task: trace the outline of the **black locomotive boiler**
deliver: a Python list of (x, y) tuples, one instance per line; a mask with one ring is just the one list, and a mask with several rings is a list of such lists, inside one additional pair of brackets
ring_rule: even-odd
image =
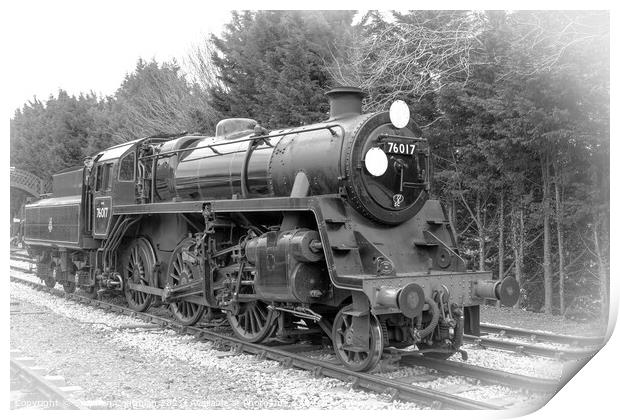
[(189, 326), (204, 318), (226, 316), (236, 336), (253, 343), (267, 339), (292, 340), (301, 335), (323, 332), (331, 339), (335, 353), (346, 367), (359, 371), (374, 368), (386, 347), (415, 350), (446, 358), (460, 348), (463, 333), (479, 334), (479, 306), (484, 298), (497, 299), (510, 306), (516, 302), (519, 290), (514, 278), (494, 281), (490, 272), (467, 271), (440, 202), (430, 197), (432, 171), (430, 146), (400, 100), (390, 112), (362, 114), (362, 91), (354, 88), (339, 88), (329, 91), (330, 117), (326, 121), (301, 127), (267, 131), (250, 119), (227, 119), (218, 123), (214, 137), (195, 135), (143, 138), (111, 147), (86, 160), (85, 165), (53, 176), (53, 194), (25, 207), (24, 240), (30, 254), (36, 257), (38, 274), (50, 286), (60, 283), (70, 293), (77, 287), (89, 294), (123, 292), (130, 307), (143, 312), (152, 304), (166, 304), (176, 319)]

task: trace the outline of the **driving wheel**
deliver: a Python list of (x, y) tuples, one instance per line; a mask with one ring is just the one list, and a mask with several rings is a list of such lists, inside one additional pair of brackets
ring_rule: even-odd
[[(253, 343), (262, 341), (272, 334), (275, 328), (275, 324), (276, 316), (274, 311), (269, 310), (266, 303), (261, 301), (256, 300), (247, 302), (237, 302), (233, 311), (227, 311), (227, 319), (235, 335), (241, 339)], [(242, 288), (241, 293), (247, 293)]]
[(144, 238), (138, 238), (131, 242), (124, 254), (122, 271), (125, 282), (124, 293), (128, 304), (131, 309), (141, 312), (146, 310), (150, 305), (152, 301), (152, 295), (146, 292), (132, 289), (127, 286), (130, 284), (136, 284), (148, 286), (154, 284), (152, 277), (155, 264), (155, 255), (149, 242)]
[[(168, 279), (169, 283), (172, 287), (192, 283), (196, 281), (193, 272), (191, 264), (183, 259), (183, 249), (196, 243), (193, 239), (188, 238), (181, 242), (176, 248), (171, 258), (168, 271)], [(173, 316), (183, 325), (193, 325), (198, 322), (204, 313), (205, 306), (195, 303), (181, 300), (169, 304), (169, 308)]]

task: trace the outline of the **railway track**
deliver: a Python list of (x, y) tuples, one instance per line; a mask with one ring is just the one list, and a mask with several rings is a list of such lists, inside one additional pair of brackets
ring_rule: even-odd
[(35, 261), (33, 259), (27, 256), (18, 254), (11, 254), (11, 259), (18, 261), (33, 263), (34, 265)]
[(481, 333), (498, 335), (504, 337), (517, 338), (521, 338), (536, 342), (544, 342), (558, 344), (564, 344), (577, 347), (581, 347), (597, 345), (601, 345), (604, 341), (604, 337), (598, 336), (578, 336), (548, 333), (550, 332), (534, 331), (525, 329), (482, 323), (480, 326)]
[(65, 386), (64, 382), (64, 378), (57, 376), (45, 375), (44, 369), (34, 366), (34, 359), (28, 357), (24, 357), (21, 352), (12, 350), (10, 361), (11, 393), (11, 409), (27, 408), (62, 409), (85, 409), (79, 403), (73, 400), (71, 394), (82, 389), (78, 387)]
[[(75, 294), (69, 294), (59, 289), (49, 288), (43, 284), (11, 275), (11, 281), (23, 284), (41, 290), (84, 304), (112, 312), (130, 315), (145, 321), (173, 329), (179, 333), (193, 335), (196, 339), (211, 341), (221, 347), (228, 347), (231, 351), (239, 353), (243, 352), (254, 355), (260, 358), (273, 360), (288, 368), (297, 368), (312, 372), (315, 377), (323, 376), (338, 379), (346, 383), (351, 383), (353, 388), (365, 390), (380, 394), (387, 394), (390, 398), (424, 405), (436, 409), (462, 409), (495, 410), (506, 408), (502, 406), (474, 400), (447, 393), (402, 382), (367, 373), (353, 372), (333, 363), (314, 359), (292, 351), (284, 350), (279, 347), (245, 342), (234, 337), (214, 332), (204, 328), (195, 326), (183, 326), (168, 318), (147, 313), (134, 311), (129, 308)], [(28, 270), (17, 267), (10, 267), (15, 270), (28, 273)]]
[(563, 360), (572, 359), (580, 359), (592, 357), (600, 348), (559, 348), (547, 347), (539, 345), (520, 342), (509, 341), (501, 339), (479, 336), (464, 335), (464, 342), (470, 344), (474, 344), (482, 348), (491, 348), (505, 350), (526, 355), (539, 356)]
[[(450, 408), (497, 409), (502, 407), (489, 404), (460, 400), (449, 394), (442, 395), (442, 393), (413, 385), (405, 385), (401, 382), (378, 377), (368, 374), (351, 372), (330, 362), (319, 361), (302, 355), (308, 348), (316, 350), (319, 346), (278, 345), (280, 346), (251, 344), (239, 340), (234, 337), (211, 332), (199, 326), (188, 327), (177, 324), (171, 319), (145, 313), (135, 312), (128, 308), (74, 294), (68, 294), (57, 289), (50, 289), (43, 285), (12, 276), (12, 280), (87, 304), (107, 310), (131, 315), (160, 326), (172, 328), (182, 333), (193, 334), (196, 338), (210, 340), (238, 352), (242, 351), (277, 361), (288, 367), (295, 367), (311, 371), (318, 376), (322, 375), (335, 378), (352, 383), (354, 387), (358, 387), (375, 392), (388, 394), (393, 398), (427, 404), (433, 407)], [(559, 382), (554, 380), (530, 377), (462, 363), (406, 354), (396, 356), (400, 366), (422, 366), (445, 374), (477, 379), (485, 383), (524, 389), (535, 392), (554, 393), (559, 387)], [(30, 274), (29, 270), (19, 267), (10, 267), (14, 270)]]
[[(555, 348), (537, 344), (511, 341), (506, 340), (502, 338), (494, 338), (486, 336), (479, 336), (464, 335), (464, 343), (477, 345), (482, 348), (492, 348), (510, 351), (525, 355), (540, 356), (549, 358), (567, 360), (588, 358), (594, 355), (598, 351), (599, 347), (593, 348), (584, 348), (578, 346), (585, 346), (602, 345), (604, 339), (601, 337), (593, 337), (575, 336), (555, 334), (488, 324), (481, 324), (481, 332), (485, 334), (495, 334), (501, 337), (519, 338), (523, 338), (540, 341), (551, 344), (559, 344), (564, 345), (568, 344), (575, 347), (567, 348)], [(21, 272), (29, 272), (29, 271), (19, 267), (10, 267)], [(33, 262), (31, 259), (27, 258), (17, 260), (22, 261)]]
[(537, 392), (555, 392), (559, 387), (559, 382), (555, 380), (531, 377), (498, 370), (490, 369), (478, 366), (447, 360), (441, 360), (428, 357), (413, 355), (403, 356), (400, 362), (400, 366), (421, 366), (441, 372), (445, 374), (454, 375), (477, 379), (486, 383), (524, 389)]

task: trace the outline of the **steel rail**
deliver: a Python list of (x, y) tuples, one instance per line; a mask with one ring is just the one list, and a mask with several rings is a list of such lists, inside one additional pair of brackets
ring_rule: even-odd
[(473, 344), (483, 348), (493, 348), (511, 351), (524, 354), (559, 359), (580, 359), (590, 357), (598, 351), (598, 348), (593, 349), (575, 348), (562, 348), (562, 349), (546, 347), (537, 345), (484, 337), (480, 337), (468, 335), (464, 335), (463, 339), (464, 343)]
[(558, 334), (547, 332), (531, 330), (485, 323), (480, 323), (480, 332), (488, 334), (497, 334), (503, 336), (518, 338), (526, 338), (535, 341), (543, 341), (561, 344), (566, 344), (574, 346), (601, 345), (604, 342), (605, 338), (600, 336), (582, 336)]
[(498, 410), (504, 407), (484, 402), (473, 400), (418, 386), (408, 384), (366, 373), (354, 372), (335, 364), (318, 360), (265, 345), (245, 342), (235, 337), (228, 336), (198, 327), (192, 326), (184, 326), (166, 318), (142, 312), (135, 312), (129, 308), (89, 298), (75, 294), (69, 294), (58, 289), (51, 289), (44, 285), (11, 275), (11, 281), (27, 285), (36, 289), (47, 291), (57, 296), (63, 297), (109, 311), (135, 316), (147, 322), (155, 323), (163, 327), (169, 327), (180, 333), (190, 334), (200, 340), (206, 340), (227, 346), (239, 353), (243, 352), (279, 362), (286, 368), (294, 367), (313, 372), (314, 377), (325, 376), (352, 383), (353, 388), (361, 388), (377, 393), (386, 393), (393, 399), (412, 402), (429, 406), (438, 409), (463, 409)]
[(18, 261), (34, 263), (36, 261), (29, 257), (21, 255), (11, 255), (11, 259)]
[(453, 361), (437, 359), (415, 355), (402, 356), (400, 363), (401, 366), (421, 366), (439, 371), (448, 374), (474, 378), (488, 383), (525, 389), (533, 391), (546, 392), (554, 392), (560, 389), (561, 385), (560, 381), (550, 379), (530, 377), (522, 375)]
[[(518, 353), (558, 359), (580, 359), (590, 357), (597, 352), (599, 348), (590, 349), (584, 348), (553, 348), (532, 344), (519, 342), (509, 341), (482, 336), (480, 337), (468, 335), (464, 335), (464, 343), (473, 344), (483, 348), (493, 348), (511, 351)], [(513, 331), (521, 337), (542, 336), (548, 337), (550, 340), (554, 337), (560, 337), (560, 340), (564, 339), (569, 341), (575, 339), (583, 338), (594, 341), (595, 338), (571, 336), (551, 334), (542, 334), (535, 331), (531, 331), (517, 328), (512, 329), (505, 327), (498, 327), (495, 330), (493, 324), (481, 324), (481, 331), (500, 331)], [(11, 266), (12, 269), (25, 273), (35, 274), (30, 271), (21, 267)], [(557, 344), (562, 344), (558, 340)]]
[(64, 392), (55, 385), (29, 368), (17, 359), (11, 358), (10, 363), (10, 371), (25, 381), (38, 392), (50, 400), (58, 403), (62, 409), (86, 409), (79, 404), (75, 402)]

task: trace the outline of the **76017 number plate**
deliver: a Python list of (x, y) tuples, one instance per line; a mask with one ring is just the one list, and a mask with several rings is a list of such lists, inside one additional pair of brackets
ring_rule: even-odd
[(400, 142), (388, 141), (385, 144), (385, 152), (389, 154), (413, 155), (415, 151), (416, 145), (414, 144)]

